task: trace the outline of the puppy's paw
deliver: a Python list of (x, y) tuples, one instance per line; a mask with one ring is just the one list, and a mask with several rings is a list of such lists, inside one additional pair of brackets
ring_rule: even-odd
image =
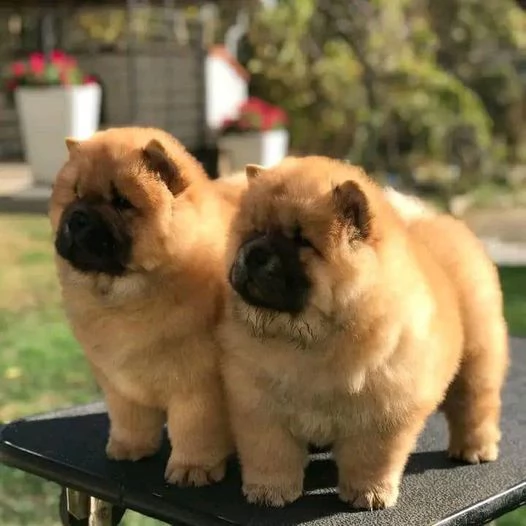
[(125, 460), (135, 461), (152, 456), (158, 451), (160, 444), (159, 440), (151, 441), (142, 443), (140, 442), (135, 443), (131, 441), (129, 442), (118, 440), (114, 437), (110, 436), (106, 446), (106, 454), (109, 459), (118, 461)]
[(186, 464), (170, 458), (165, 471), (165, 479), (168, 483), (183, 486), (204, 486), (222, 480), (224, 477), (226, 469), (226, 461), (222, 461), (213, 466), (192, 465)]
[(281, 507), (296, 500), (302, 495), (303, 487), (302, 481), (290, 480), (283, 479), (283, 480), (270, 481), (269, 483), (243, 483), (243, 492), (248, 502), (255, 504), (277, 507)]
[(398, 487), (388, 483), (371, 485), (360, 489), (355, 488), (351, 483), (340, 484), (339, 491), (340, 499), (350, 504), (352, 508), (357, 509), (375, 510), (382, 509), (394, 506), (397, 501), (399, 492)]
[(449, 457), (458, 460), (472, 464), (495, 461), (498, 457), (499, 449), (497, 442), (489, 442), (485, 444), (473, 445), (451, 444), (448, 451)]

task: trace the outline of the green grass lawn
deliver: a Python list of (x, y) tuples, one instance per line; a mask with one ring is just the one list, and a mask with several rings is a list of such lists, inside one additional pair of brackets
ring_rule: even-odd
[[(53, 265), (50, 235), (47, 220), (41, 217), (0, 215), (0, 421), (7, 421), (22, 416), (63, 406), (91, 401), (97, 398), (97, 391), (80, 350), (69, 330), (60, 307), (60, 301)], [(57, 510), (59, 488), (53, 484), (16, 470), (0, 467), (0, 526), (50, 526), (59, 524)], [(526, 336), (526, 294), (519, 292), (526, 289), (526, 268), (501, 268), (501, 275), (506, 301), (506, 314), (512, 334)], [(508, 515), (498, 523), (502, 526), (526, 526), (526, 508)], [(161, 523), (128, 512), (123, 522), (126, 526), (143, 526)]]

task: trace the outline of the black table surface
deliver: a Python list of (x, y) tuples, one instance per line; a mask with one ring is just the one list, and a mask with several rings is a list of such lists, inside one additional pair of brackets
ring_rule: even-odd
[(134, 463), (109, 461), (105, 458), (104, 449), (109, 423), (103, 404), (98, 403), (19, 420), (2, 427), (0, 434), (0, 462), (90, 494), (167, 522), (192, 526), (226, 525), (279, 526), (305, 525), (320, 526), (359, 525), (374, 526), (476, 525), (482, 524), (526, 503), (526, 340), (512, 339), (512, 364), (504, 393), (503, 432), (500, 458), (494, 463), (472, 466), (452, 462), (446, 457), (447, 436), (444, 418), (439, 414), (432, 416), (407, 466), (397, 507), (386, 510), (371, 512), (354, 512), (336, 498), (336, 469), (328, 453), (313, 453), (306, 475), (305, 494), (300, 500), (282, 509), (269, 509), (247, 504), (240, 493), (240, 477), (236, 461), (231, 461), (225, 481), (209, 487), (181, 489), (167, 485), (162, 477), (169, 450), (166, 440), (160, 453), (149, 459)]

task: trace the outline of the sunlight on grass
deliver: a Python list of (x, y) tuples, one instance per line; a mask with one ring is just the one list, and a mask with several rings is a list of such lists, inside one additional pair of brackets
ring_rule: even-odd
[(505, 301), (505, 313), (511, 335), (526, 337), (526, 267), (506, 267), (500, 269), (500, 275)]
[[(60, 306), (58, 286), (54, 270), (50, 229), (46, 218), (0, 215), (0, 236), (2, 249), (0, 253), (0, 384), (0, 421), (7, 421), (21, 416), (94, 400), (99, 395), (81, 351), (72, 335)], [(0, 467), (0, 526), (54, 526), (58, 524), (58, 502), (59, 488), (54, 484), (16, 470)], [(500, 271), (506, 299), (506, 314), (512, 334), (526, 335), (526, 268), (507, 268)], [(126, 526), (152, 526), (160, 522), (128, 512), (122, 523)], [(501, 526), (526, 526), (526, 510), (521, 510), (498, 521)]]

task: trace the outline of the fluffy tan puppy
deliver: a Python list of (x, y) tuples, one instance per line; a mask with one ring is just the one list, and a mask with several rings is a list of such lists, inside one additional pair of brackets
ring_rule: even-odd
[(226, 458), (232, 450), (218, 365), (219, 351), (213, 331), (222, 312), (226, 285), (223, 269), (226, 231), (235, 208), (238, 188), (231, 183), (229, 188), (209, 181), (201, 166), (173, 137), (159, 130), (139, 128), (117, 128), (100, 132), (84, 142), (67, 141), (70, 157), (58, 175), (51, 199), (50, 216), (55, 237), (56, 261), (66, 312), (76, 337), (83, 348), (97, 380), (104, 392), (111, 423), (107, 452), (109, 458), (135, 460), (154, 454), (160, 445), (163, 426), (166, 420), (172, 448), (165, 475), (170, 483), (201, 485), (223, 478)]
[(450, 430), (450, 456), (472, 463), (494, 460), (498, 455), (500, 395), (508, 360), (507, 337), (497, 272), (477, 240), (460, 221), (412, 206), (408, 213), (401, 213), (409, 202), (384, 192), (357, 167), (320, 157), (290, 158), (272, 169), (248, 166), (249, 188), (234, 226), (227, 260), (232, 288), (221, 336), (225, 346), (224, 373), (234, 435), (241, 460), (244, 492), (249, 501), (280, 506), (301, 496), (308, 443), (331, 446), (339, 473), (339, 496), (356, 508), (381, 508), (395, 505), (404, 466), (427, 417), (443, 403)]

